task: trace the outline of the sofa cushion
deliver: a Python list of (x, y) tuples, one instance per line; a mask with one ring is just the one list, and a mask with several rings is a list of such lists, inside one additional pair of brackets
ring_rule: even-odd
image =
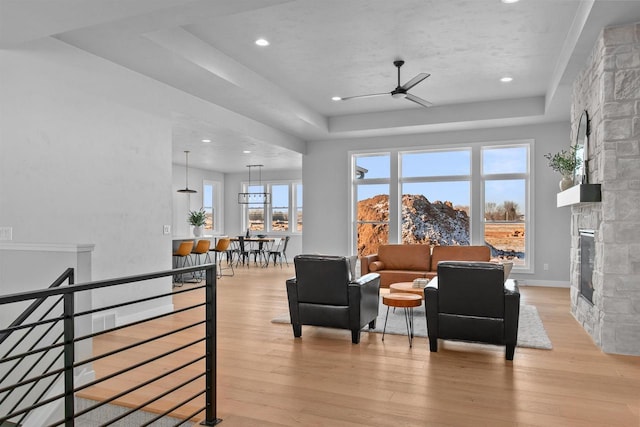
[(460, 246), (454, 245), (452, 246), (434, 246), (431, 258), (431, 271), (437, 271), (437, 266), (440, 261), (490, 261), (491, 254), (488, 246)]
[(426, 271), (430, 269), (431, 263), (431, 249), (429, 245), (415, 244), (406, 245), (400, 244), (392, 244), (390, 245), (381, 245), (378, 249), (378, 259), (382, 261), (386, 270), (407, 270)]
[(425, 278), (427, 273), (419, 271), (399, 270), (386, 270), (380, 274), (380, 287), (388, 288), (392, 284), (402, 282), (411, 282), (417, 278)]

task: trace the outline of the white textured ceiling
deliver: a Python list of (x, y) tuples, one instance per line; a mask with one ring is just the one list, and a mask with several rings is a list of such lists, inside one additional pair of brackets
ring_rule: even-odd
[[(586, 59), (602, 26), (640, 21), (640, 2), (634, 1), (524, 0), (514, 4), (504, 4), (499, 0), (135, 0), (0, 0), (0, 47), (11, 48), (31, 39), (52, 36), (160, 81), (246, 118), (253, 124), (250, 128), (222, 120), (195, 118), (176, 105), (173, 138), (174, 162), (184, 163), (183, 149), (191, 150), (190, 165), (225, 172), (244, 172), (248, 163), (263, 163), (266, 169), (299, 169), (304, 142), (369, 135), (382, 135), (569, 120), (570, 83)], [(404, 59), (401, 83), (423, 71), (432, 75), (409, 92), (435, 104), (428, 110), (404, 99), (394, 99), (389, 96), (334, 102), (329, 98), (392, 91), (398, 82), (393, 60)], [(252, 43), (261, 36), (272, 43), (263, 49)], [(498, 81), (505, 74), (514, 78), (508, 85)], [(241, 155), (242, 148), (252, 150), (252, 155)]]

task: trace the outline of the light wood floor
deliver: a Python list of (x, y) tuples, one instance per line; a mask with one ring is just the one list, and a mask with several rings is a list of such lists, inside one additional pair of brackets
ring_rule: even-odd
[[(568, 289), (521, 287), (523, 302), (537, 307), (554, 348), (550, 351), (517, 347), (514, 362), (505, 361), (502, 347), (441, 341), (438, 353), (430, 353), (426, 338), (416, 338), (410, 350), (405, 336), (388, 335), (383, 344), (380, 334), (363, 333), (359, 345), (352, 345), (349, 331), (303, 326), (302, 339), (294, 339), (290, 325), (269, 323), (271, 318), (287, 312), (285, 279), (293, 275), (293, 268), (239, 268), (235, 277), (225, 277), (218, 281), (218, 416), (223, 419), (222, 426), (556, 426), (640, 426), (640, 357), (610, 355), (602, 353), (570, 314)], [(96, 351), (102, 351), (117, 342), (129, 342), (136, 333), (122, 332), (95, 344)], [(135, 355), (95, 366), (100, 375), (136, 360)], [(84, 394), (99, 399), (103, 394), (123, 389), (128, 384), (126, 379)], [(173, 297), (177, 308), (201, 299), (201, 295)], [(145, 397), (128, 395), (121, 403), (131, 406)], [(145, 392), (147, 397), (162, 391), (160, 386)], [(178, 361), (174, 360), (158, 367), (167, 370)]]

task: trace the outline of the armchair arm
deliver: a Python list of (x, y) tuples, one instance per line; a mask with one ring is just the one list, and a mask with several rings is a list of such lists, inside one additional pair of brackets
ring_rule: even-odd
[(437, 351), (437, 341), (439, 326), (439, 318), (438, 289), (438, 280), (435, 276), (427, 285), (424, 290), (424, 294), (425, 314), (427, 322), (430, 350), (433, 351)]
[(504, 304), (504, 313), (505, 343), (507, 347), (507, 360), (513, 360), (513, 350), (517, 343), (520, 302), (520, 294), (516, 280), (509, 279), (504, 282), (504, 293), (505, 297)]
[(518, 284), (517, 286), (517, 281), (513, 279), (507, 279), (504, 283), (504, 285), (505, 295), (514, 294), (520, 294)]
[(429, 307), (426, 305), (428, 300), (432, 300), (436, 302), (435, 308), (437, 312), (438, 285), (437, 277), (433, 277), (435, 278), (431, 279), (424, 289), (425, 308)]
[(351, 281), (348, 286), (349, 302), (350, 330), (358, 330), (365, 324), (375, 320), (378, 314), (380, 281), (380, 275), (377, 273), (369, 273), (356, 280)]
[(380, 275), (377, 273), (368, 273), (366, 274), (361, 276), (360, 278), (352, 280), (349, 285), (358, 285), (362, 286), (367, 284), (375, 280), (375, 279), (379, 279)]

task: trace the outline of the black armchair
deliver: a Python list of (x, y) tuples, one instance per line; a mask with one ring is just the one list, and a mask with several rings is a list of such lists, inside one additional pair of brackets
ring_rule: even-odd
[(439, 263), (437, 276), (427, 286), (424, 292), (430, 352), (437, 352), (438, 339), (472, 341), (506, 346), (506, 360), (513, 360), (517, 340), (520, 300), (520, 294), (516, 283), (512, 280), (505, 280), (504, 271), (502, 264), (483, 262), (464, 262), (444, 261)]
[(339, 256), (313, 255), (299, 255), (294, 258), (296, 277), (286, 281), (290, 315), (294, 336), (299, 338), (302, 333), (302, 325), (324, 326), (351, 330), (353, 344), (359, 343), (361, 329), (367, 324), (374, 329), (378, 313), (380, 277), (378, 273), (370, 273), (356, 280), (351, 278), (349, 262), (348, 258)]

